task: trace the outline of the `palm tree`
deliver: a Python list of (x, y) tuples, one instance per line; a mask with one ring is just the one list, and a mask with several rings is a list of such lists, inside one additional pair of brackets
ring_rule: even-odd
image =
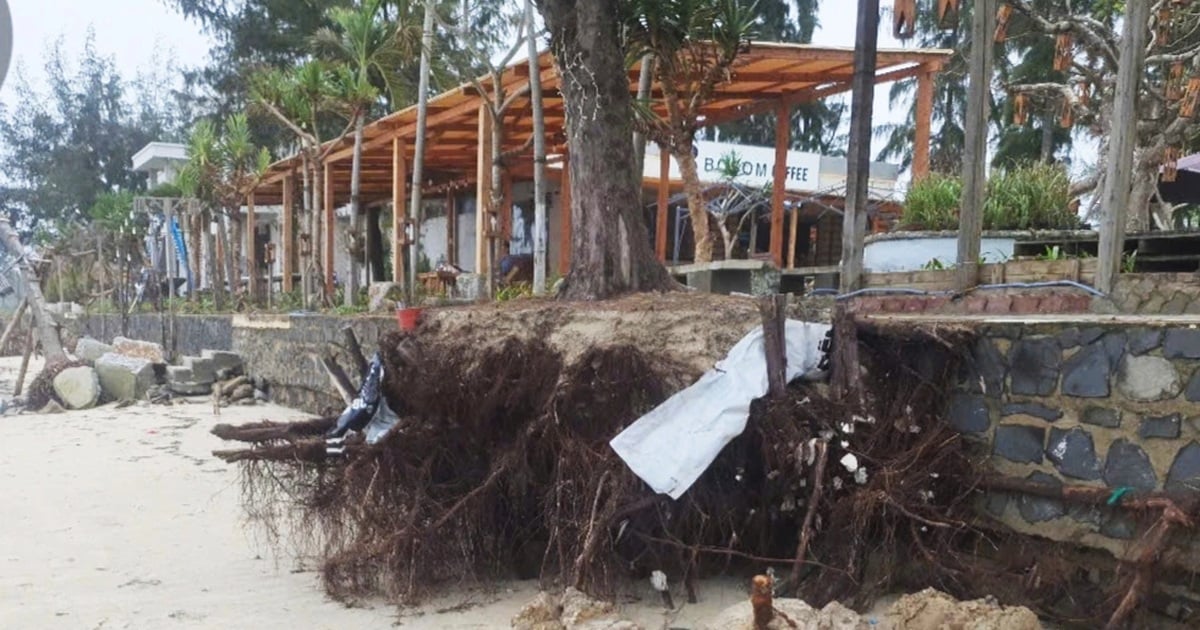
[[(350, 204), (352, 222), (351, 239), (360, 239), (363, 233), (360, 199), (362, 151), (364, 128), (373, 107), (385, 92), (398, 102), (397, 94), (403, 89), (399, 76), (400, 69), (413, 58), (420, 45), (420, 30), (401, 24), (388, 23), (381, 13), (382, 0), (363, 0), (354, 7), (334, 7), (329, 10), (329, 17), (335, 28), (322, 28), (314, 37), (316, 48), (335, 64), (344, 112), (354, 127), (354, 145), (352, 161)], [(358, 293), (358, 261), (352, 258), (351, 269), (345, 283), (344, 301), (347, 306), (353, 305)]]
[[(326, 63), (320, 60), (311, 60), (289, 70), (267, 69), (252, 76), (251, 93), (255, 105), (262, 109), (292, 132), (299, 145), (304, 164), (302, 205), (307, 226), (306, 230), (314, 242), (319, 242), (320, 223), (323, 199), (320, 182), (326, 157), (335, 145), (331, 143), (323, 148), (324, 139), (322, 135), (323, 124), (340, 96), (334, 74)], [(308, 305), (311, 291), (315, 294), (314, 279), (320, 276), (320, 256), (309, 256), (301, 271), (301, 281), (304, 303)], [(337, 136), (345, 137), (354, 128), (352, 123)]]
[[(228, 217), (234, 227), (235, 238), (233, 242), (225, 237), (223, 221), (218, 221), (219, 237), (225, 245), (225, 277), (232, 290), (236, 290), (239, 273), (234, 263), (239, 245), (236, 241), (239, 234), (241, 222), (240, 213), (246, 191), (251, 190), (261, 179), (270, 163), (270, 153), (264, 148), (258, 148), (253, 144), (249, 125), (245, 114), (235, 114), (226, 119), (220, 129), (209, 120), (201, 120), (194, 128), (188, 143), (188, 160), (179, 173), (178, 182), (184, 194), (202, 202), (205, 224), (212, 223), (214, 209)], [(224, 288), (215, 256), (215, 246), (211, 231), (204, 230), (205, 247), (209, 252), (209, 279), (213, 290), (215, 307), (223, 308)], [(248, 265), (252, 273), (252, 260)]]
[(640, 124), (648, 137), (664, 147), (678, 163), (684, 183), (695, 242), (695, 262), (711, 262), (713, 254), (713, 240), (693, 148), (697, 133), (702, 125), (699, 119), (701, 110), (709, 101), (716, 87), (725, 80), (735, 59), (746, 47), (755, 30), (755, 3), (746, 4), (739, 0), (632, 0), (627, 28), (631, 42), (630, 54), (639, 57), (653, 55), (656, 60), (654, 74), (662, 89), (666, 118), (660, 118), (647, 107), (639, 108)]

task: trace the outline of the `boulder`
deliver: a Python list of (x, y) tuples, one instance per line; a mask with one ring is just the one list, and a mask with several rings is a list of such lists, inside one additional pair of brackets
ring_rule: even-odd
[(98, 403), (101, 393), (100, 382), (95, 369), (84, 366), (65, 369), (56, 376), (53, 381), (53, 387), (56, 395), (63, 403), (67, 409), (80, 410), (92, 408)]
[(89, 337), (84, 337), (79, 339), (75, 347), (74, 354), (78, 359), (86, 362), (93, 363), (102, 356), (114, 350), (113, 346), (104, 343)]
[(95, 368), (101, 387), (103, 399), (111, 401), (142, 400), (149, 389), (156, 384), (154, 364), (146, 359), (122, 355), (114, 352), (106, 354), (96, 361)]
[(166, 364), (165, 351), (160, 344), (121, 337), (115, 337), (113, 343), (114, 353), (128, 357), (142, 359), (151, 363)]
[[(809, 628), (827, 630), (867, 630), (877, 626), (837, 602), (832, 602), (823, 609), (817, 610), (801, 600), (788, 598), (775, 598), (773, 604), (776, 614), (775, 618), (765, 626), (769, 630), (781, 630), (795, 628)], [(701, 627), (711, 630), (754, 630), (753, 608), (748, 600), (726, 609), (707, 625)]]
[(378, 282), (369, 284), (368, 293), (368, 303), (370, 312), (389, 312), (395, 309), (398, 301), (402, 299), (402, 289), (400, 284), (391, 282)]

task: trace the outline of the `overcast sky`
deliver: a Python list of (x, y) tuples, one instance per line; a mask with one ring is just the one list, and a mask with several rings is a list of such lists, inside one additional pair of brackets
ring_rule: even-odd
[[(188, 67), (205, 63), (212, 40), (194, 23), (186, 20), (167, 5), (166, 0), (8, 0), (13, 14), (14, 30), (14, 66), (0, 93), (0, 99), (7, 101), (11, 98), (17, 64), (21, 64), (27, 77), (36, 82), (43, 76), (42, 66), (47, 48), (60, 36), (65, 37), (67, 58), (74, 60), (90, 27), (95, 30), (97, 52), (113, 57), (123, 77), (132, 78), (139, 71), (163, 64), (162, 56), (171, 55), (177, 66)], [(816, 34), (815, 43), (826, 45), (853, 46), (855, 13), (849, 0), (824, 0), (820, 16), (821, 30)], [(890, 37), (890, 29), (885, 19), (880, 32), (880, 47), (897, 47), (898, 43)], [(878, 111), (877, 122), (886, 122), (907, 112)], [(886, 86), (877, 92), (876, 108), (887, 110)]]

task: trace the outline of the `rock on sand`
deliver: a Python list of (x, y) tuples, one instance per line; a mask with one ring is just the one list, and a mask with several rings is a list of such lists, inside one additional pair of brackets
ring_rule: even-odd
[(95, 370), (90, 367), (83, 366), (65, 369), (53, 379), (53, 389), (58, 398), (63, 402), (67, 409), (77, 410), (88, 409), (96, 405), (99, 400), (101, 392), (99, 379)]

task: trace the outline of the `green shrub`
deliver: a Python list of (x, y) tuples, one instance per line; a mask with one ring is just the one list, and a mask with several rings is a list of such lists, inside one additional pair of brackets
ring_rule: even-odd
[[(1079, 218), (1071, 207), (1070, 184), (1066, 171), (1060, 166), (1041, 163), (1035, 163), (994, 171), (989, 179), (985, 201), (983, 224), (985, 230), (1077, 229), (1080, 225)], [(962, 193), (962, 181), (960, 177), (941, 174), (932, 174), (910, 186), (901, 220), (901, 230), (957, 230), (959, 221), (958, 216)]]
[(958, 177), (935, 173), (913, 183), (909, 189), (901, 219), (902, 230), (925, 230), (932, 231), (957, 229), (959, 221), (958, 216), (962, 192), (962, 181)]
[(991, 230), (1075, 229), (1081, 223), (1070, 205), (1070, 183), (1065, 169), (1060, 166), (1041, 163), (1032, 163), (994, 172), (989, 180), (984, 212), (984, 228)]

